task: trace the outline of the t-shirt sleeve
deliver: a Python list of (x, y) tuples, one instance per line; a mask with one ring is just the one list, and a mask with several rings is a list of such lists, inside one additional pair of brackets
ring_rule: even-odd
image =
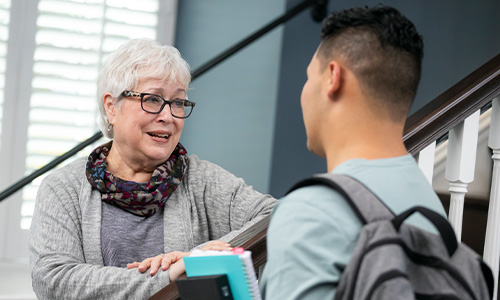
[(333, 299), (343, 268), (349, 260), (354, 249), (361, 225), (351, 208), (339, 194), (329, 188), (318, 186), (299, 189), (280, 200), (273, 214), (267, 235), (268, 260), (260, 282), (261, 291), (264, 299)]

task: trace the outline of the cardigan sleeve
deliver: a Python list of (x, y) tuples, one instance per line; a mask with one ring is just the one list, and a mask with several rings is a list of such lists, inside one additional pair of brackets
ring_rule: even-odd
[(35, 211), (30, 232), (30, 261), (32, 272), (32, 285), (38, 299), (147, 299), (169, 283), (168, 270), (152, 276), (147, 272), (141, 274), (134, 269), (128, 270), (124, 268), (110, 267), (87, 263), (83, 249), (82, 222), (80, 209), (77, 188), (74, 183), (70, 183), (68, 174), (54, 172), (42, 182), (37, 195)]
[(231, 184), (229, 189), (233, 190), (228, 198), (228, 210), (222, 210), (229, 213), (224, 217), (226, 217), (231, 231), (217, 239), (228, 242), (263, 218), (271, 213), (276, 203), (276, 199), (272, 198), (271, 196), (262, 194), (254, 190), (252, 187), (245, 184), (242, 179), (232, 178), (226, 182)]
[[(195, 232), (200, 231), (208, 230), (208, 234), (209, 240), (220, 240), (228, 242), (249, 227), (272, 212), (277, 200), (269, 195), (263, 194), (257, 191), (251, 186), (246, 184), (243, 179), (237, 177), (231, 173), (219, 166), (209, 162), (200, 160), (195, 156), (190, 158), (190, 166), (189, 185), (195, 199), (194, 204), (200, 219), (199, 228), (194, 228)], [(197, 249), (208, 241), (204, 240), (202, 245), (197, 246)]]

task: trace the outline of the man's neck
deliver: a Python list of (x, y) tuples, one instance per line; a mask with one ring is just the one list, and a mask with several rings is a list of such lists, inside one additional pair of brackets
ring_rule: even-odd
[(343, 143), (339, 143), (339, 141), (334, 141), (329, 145), (328, 145), (325, 153), (327, 161), (328, 172), (330, 172), (339, 165), (351, 159), (365, 159), (370, 160), (390, 158), (406, 155), (408, 153), (400, 135), (396, 134), (392, 134), (382, 131), (376, 135), (360, 135), (348, 137)]

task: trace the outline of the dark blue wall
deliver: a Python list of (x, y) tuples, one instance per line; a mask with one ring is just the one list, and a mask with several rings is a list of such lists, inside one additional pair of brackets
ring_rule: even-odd
[[(268, 193), (269, 189), (272, 151), (279, 70), (279, 62), (281, 55), (282, 28), (277, 28), (260, 39), (201, 76), (192, 83), (188, 96), (197, 104), (193, 113), (186, 121), (181, 141), (189, 153), (218, 164), (255, 187), (259, 191)], [(176, 44), (182, 54), (191, 65), (193, 70), (282, 14), (285, 8), (285, 0), (264, 0), (244, 1), (222, 0), (213, 1), (184, 0), (179, 1)]]
[[(424, 40), (424, 54), (422, 78), (416, 99), (410, 113), (414, 112), (430, 101), (494, 56), (500, 53), (500, 23), (498, 17), (500, 10), (500, 0), (465, 1), (461, 0), (441, 0), (439, 1), (384, 1), (383, 4), (395, 7), (413, 21)], [(318, 44), (321, 25), (313, 21), (308, 12), (304, 12), (286, 24), (284, 31), (278, 92), (271, 174), (270, 193), (279, 198), (297, 180), (314, 174), (326, 171), (326, 162), (308, 152), (306, 145), (306, 139), (300, 107), (300, 96), (302, 87), (306, 79), (305, 70)], [(381, 1), (362, 1), (336, 0), (329, 3), (330, 11), (356, 6), (377, 4)], [(292, 7), (303, 0), (287, 0), (287, 8)]]

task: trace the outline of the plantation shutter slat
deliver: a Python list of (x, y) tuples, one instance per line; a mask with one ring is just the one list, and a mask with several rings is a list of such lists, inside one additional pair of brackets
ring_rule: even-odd
[(0, 0), (0, 148), (1, 146), (2, 123), (3, 109), (4, 97), (5, 79), (6, 63), (7, 49), (7, 45), (9, 33), (10, 14), (10, 10), (11, 0)]

